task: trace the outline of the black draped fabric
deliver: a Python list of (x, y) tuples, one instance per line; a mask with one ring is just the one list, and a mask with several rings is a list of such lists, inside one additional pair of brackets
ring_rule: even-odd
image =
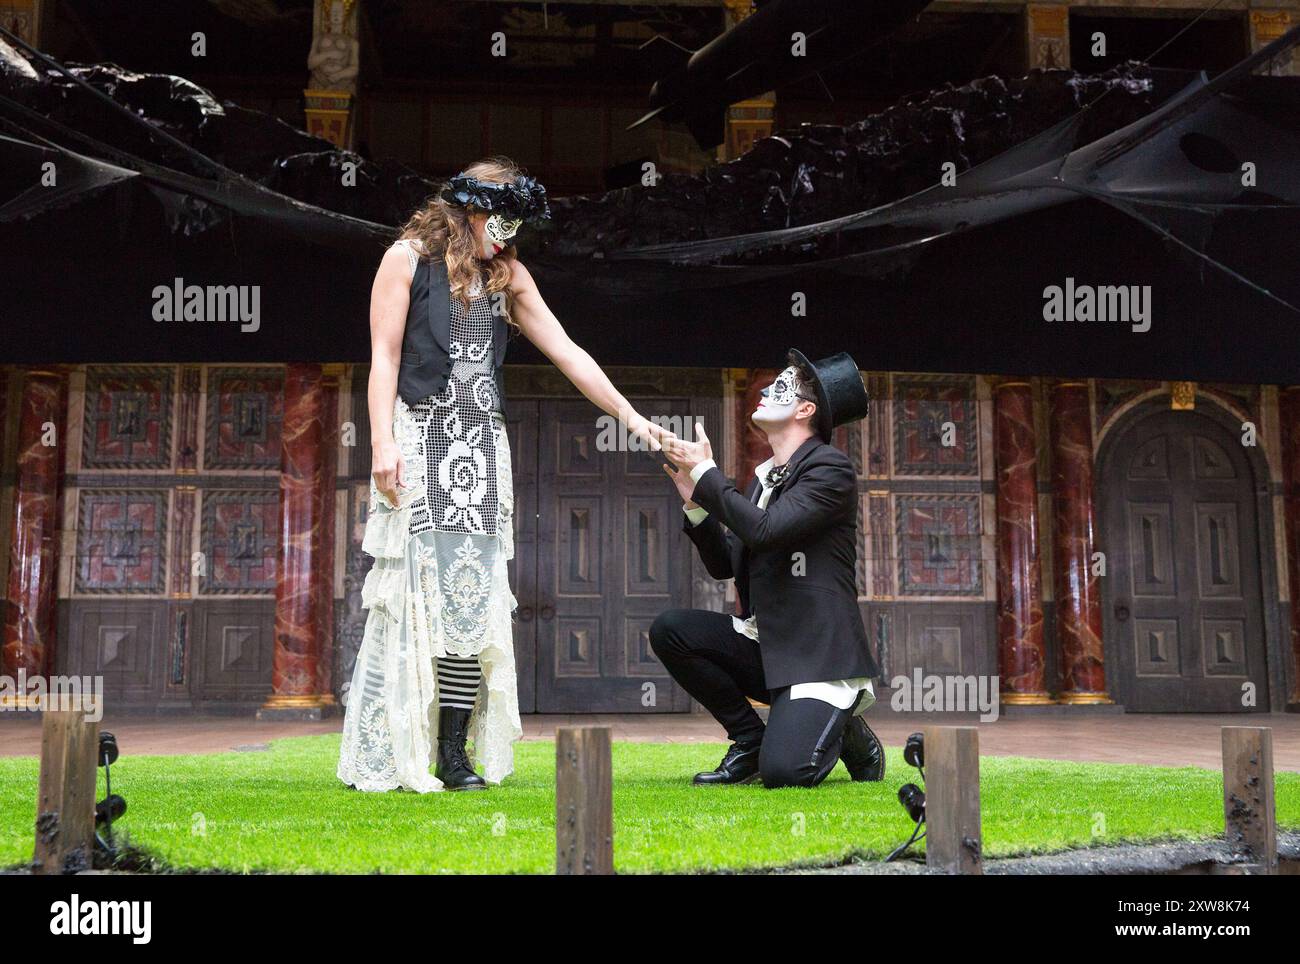
[[(848, 149), (825, 149), (816, 163), (801, 159), (824, 130), (766, 138), (745, 158), (697, 176), (590, 198), (560, 199), (553, 231), (522, 235), (521, 253), (565, 327), (603, 364), (773, 365), (793, 340), (813, 356), (844, 350), (872, 369), (1162, 377), (1253, 382), (1295, 382), (1300, 348), (1300, 285), (1291, 254), (1300, 220), (1300, 78), (1265, 76), (1268, 64), (1300, 41), (1299, 27), (1218, 78), (1140, 70), (1082, 98), (1089, 79), (1036, 74), (1016, 84), (983, 82), (906, 103), (849, 131), (869, 165)], [(397, 217), (434, 183), (356, 158), (285, 127), (235, 150), (252, 113), (203, 101), (202, 90), (179, 80), (167, 89), (192, 107), (158, 123), (192, 148), (192, 153), (85, 121), (92, 107), (73, 98), (71, 82), (47, 67), (23, 73), (11, 57), (0, 65), (0, 322), (11, 363), (201, 360), (366, 360), (369, 284)], [(1044, 292), (1066, 284), (1151, 287), (1151, 330), (1116, 323), (1044, 321)], [(231, 321), (155, 321), (156, 288), (183, 284), (256, 286), (260, 300), (256, 332)], [(348, 159), (357, 160), (361, 190), (330, 189)], [(861, 139), (887, 123), (898, 129), (886, 154)], [(952, 157), (960, 173), (953, 187), (934, 184), (940, 157)], [(541, 360), (526, 344), (511, 352), (510, 362)], [(59, 176), (54, 187), (40, 184), (48, 161)], [(1054, 121), (1028, 125), (1021, 112)]]

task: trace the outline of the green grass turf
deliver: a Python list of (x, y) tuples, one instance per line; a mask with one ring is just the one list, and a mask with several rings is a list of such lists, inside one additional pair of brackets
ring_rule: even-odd
[[(174, 867), (355, 873), (552, 872), (554, 867), (554, 743), (529, 742), (517, 746), (517, 772), (499, 787), (471, 793), (362, 793), (348, 789), (334, 776), (340, 737), (327, 735), (275, 740), (268, 751), (186, 756), (124, 757), (113, 767), (114, 789), (128, 799), (129, 815), (117, 825), (131, 841)], [(618, 744), (613, 747), (616, 868), (623, 872), (697, 871), (830, 864), (854, 855), (879, 859), (909, 835), (910, 824), (896, 798), (898, 787), (917, 776), (896, 750), (889, 751), (887, 779), (879, 784), (854, 784), (840, 766), (820, 788), (767, 791), (758, 786), (696, 788), (689, 785), (690, 774), (714, 766), (725, 748), (720, 744)], [(1221, 777), (1217, 771), (989, 757), (980, 760), (984, 851), (991, 856), (1045, 852), (1095, 844), (1217, 836), (1223, 829)], [(0, 867), (26, 862), (31, 858), (38, 760), (0, 757)], [(1300, 774), (1280, 773), (1275, 780), (1278, 825), (1300, 827)]]

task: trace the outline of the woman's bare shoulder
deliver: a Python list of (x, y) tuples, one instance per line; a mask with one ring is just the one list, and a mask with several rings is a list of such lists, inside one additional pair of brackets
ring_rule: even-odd
[(512, 276), (512, 287), (516, 293), (527, 290), (536, 290), (536, 284), (531, 274), (521, 260), (513, 257), (510, 261)]
[(389, 250), (397, 249), (403, 251), (410, 250), (414, 252), (419, 256), (424, 256), (425, 250), (424, 244), (420, 239), (411, 237), (398, 238), (390, 247)]
[(408, 247), (400, 242), (396, 242), (388, 247), (383, 253), (379, 266), (381, 270), (390, 265), (407, 265), (410, 259), (410, 255)]

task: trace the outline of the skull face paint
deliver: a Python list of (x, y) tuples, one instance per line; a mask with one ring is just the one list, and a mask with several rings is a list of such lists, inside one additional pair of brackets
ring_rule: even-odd
[(484, 255), (490, 258), (504, 248), (517, 232), (522, 223), (522, 219), (510, 219), (499, 213), (489, 215), (484, 225)]
[(769, 386), (761, 390), (760, 402), (751, 417), (752, 421), (772, 425), (784, 423), (794, 417), (795, 411), (801, 397), (798, 393), (797, 373), (795, 368), (791, 366), (781, 372)]

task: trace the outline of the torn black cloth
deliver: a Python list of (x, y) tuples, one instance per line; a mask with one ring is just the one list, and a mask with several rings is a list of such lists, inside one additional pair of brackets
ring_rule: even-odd
[[(1192, 80), (1171, 97), (1169, 75), (1147, 70), (1136, 83), (1117, 82), (1081, 113), (1059, 99), (1062, 120), (1046, 128), (998, 112), (1048, 117), (1043, 85), (970, 86), (904, 105), (860, 143), (890, 146), (887, 163), (845, 169), (875, 174), (845, 180), (807, 160), (841, 155), (830, 130), (808, 131), (822, 146), (770, 137), (744, 158), (657, 195), (658, 186), (556, 203), (556, 230), (521, 236), (523, 257), (565, 327), (603, 364), (766, 366), (783, 357), (793, 329), (811, 354), (848, 350), (867, 369), (1184, 378), (1249, 382), (1297, 382), (1300, 288), (1292, 263), (1300, 172), (1300, 79), (1253, 73), (1300, 38), (1299, 28), (1220, 78)], [(263, 171), (258, 178), (145, 139), (111, 142), (109, 122), (89, 133), (35, 111), (52, 80), (0, 62), (0, 248), (5, 266), (0, 318), (11, 362), (367, 360), (369, 285), (407, 194), (420, 196), (428, 182), (375, 167), (362, 168), (374, 192), (342, 193), (328, 207), (285, 196), (265, 182), (313, 196), (334, 186), (344, 151), (279, 155), (276, 145), (239, 160)], [(233, 286), (258, 290), (260, 319), (255, 331), (226, 321), (158, 321), (159, 291), (179, 280), (205, 290)], [(1150, 290), (1150, 323), (1045, 321), (1046, 292), (1064, 286)], [(195, 106), (175, 112), (170, 130), (193, 149), (231, 119), (228, 104), (219, 120), (201, 96), (183, 85), (167, 88)], [(938, 178), (931, 161), (949, 154), (959, 161), (956, 186), (917, 188), (917, 178)], [(964, 131), (964, 137), (916, 152), (903, 135), (911, 129), (922, 144), (936, 131)], [(677, 202), (691, 196), (708, 200), (689, 227), (681, 223)], [(1002, 139), (1027, 129), (1042, 131), (1004, 150)], [(544, 360), (524, 342), (511, 362)], [(47, 161), (59, 175), (54, 186), (39, 183)], [(636, 231), (611, 244), (607, 226)], [(789, 180), (766, 191), (767, 171)], [(69, 121), (66, 83), (56, 99)], [(854, 198), (885, 200), (854, 211)]]

